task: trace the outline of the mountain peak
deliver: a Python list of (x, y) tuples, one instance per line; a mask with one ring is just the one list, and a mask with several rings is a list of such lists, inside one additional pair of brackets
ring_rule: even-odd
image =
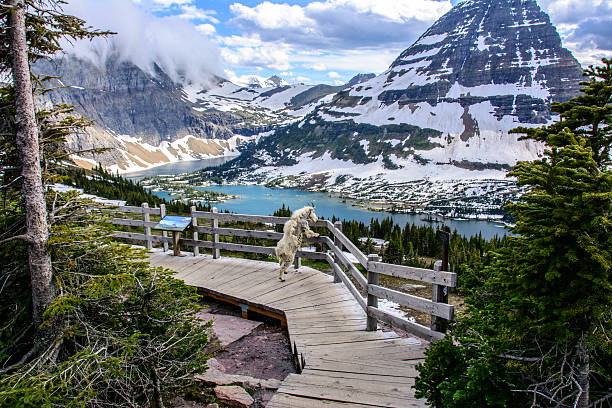
[(290, 84), (284, 80), (280, 77), (276, 75), (274, 75), (270, 77), (265, 81), (269, 84), (272, 84), (277, 87), (286, 86), (287, 86)]
[(370, 73), (365, 74), (361, 73), (354, 76), (346, 85), (350, 87), (367, 81), (371, 79), (376, 77), (376, 74)]
[(566, 101), (577, 93), (582, 71), (579, 64), (567, 49), (563, 48), (560, 37), (547, 14), (540, 8), (535, 0), (469, 0), (458, 4), (429, 28), (414, 44), (403, 52), (392, 65), (390, 75), (409, 75), (413, 80), (411, 85), (422, 85), (426, 82), (438, 84), (436, 91), (438, 95), (447, 94), (455, 82), (464, 87), (511, 84), (532, 89), (532, 96), (545, 98), (549, 97), (554, 101)]

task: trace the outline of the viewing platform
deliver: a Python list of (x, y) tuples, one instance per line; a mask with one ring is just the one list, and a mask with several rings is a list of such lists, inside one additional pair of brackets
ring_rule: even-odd
[[(456, 286), (456, 274), (448, 272), (381, 263), (377, 255), (365, 256), (341, 231), (341, 225), (322, 220), (311, 225), (315, 228), (326, 228), (331, 235), (306, 240), (330, 248), (325, 252), (298, 251), (294, 268), (282, 283), (278, 278), (279, 263), (222, 256), (220, 250), (273, 255), (274, 246), (252, 245), (221, 241), (220, 236), (256, 238), (260, 244), (270, 245), (281, 238), (283, 234), (265, 228), (286, 222), (287, 218), (192, 211), (192, 238), (180, 238), (179, 245), (192, 248), (193, 252), (174, 257), (167, 250), (173, 240), (164, 233), (155, 234), (150, 230), (156, 224), (150, 217), (164, 215), (165, 210), (142, 207), (120, 207), (123, 214), (140, 214), (140, 218), (117, 218), (112, 222), (117, 225), (142, 228), (144, 233), (117, 231), (115, 236), (133, 241), (144, 241), (149, 251), (149, 260), (152, 266), (168, 268), (177, 272), (177, 277), (204, 295), (239, 306), (245, 319), (252, 311), (277, 319), (287, 328), (297, 373), (288, 376), (266, 407), (273, 408), (400, 407), (426, 407), (425, 400), (415, 399), (413, 386), (417, 374), (416, 365), (423, 361), (429, 342), (444, 338), (444, 333), (437, 331), (440, 318), (452, 320), (454, 309), (440, 298), (441, 289)], [(403, 293), (379, 285), (379, 273), (433, 284), (432, 300)], [(432, 315), (432, 327), (427, 327), (393, 315), (377, 307), (380, 297)], [(303, 257), (327, 262), (334, 276), (300, 264)], [(416, 336), (401, 336), (392, 331), (381, 331), (378, 321)], [(366, 271), (366, 278), (347, 257), (345, 250), (354, 256)], [(211, 254), (199, 254), (202, 248), (211, 250)], [(207, 219), (209, 225), (204, 226), (200, 219)], [(153, 248), (153, 243), (160, 243), (162, 248)]]

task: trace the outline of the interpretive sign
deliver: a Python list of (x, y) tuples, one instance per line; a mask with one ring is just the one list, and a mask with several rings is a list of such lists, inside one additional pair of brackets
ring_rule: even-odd
[(157, 224), (152, 228), (159, 230), (163, 230), (177, 232), (183, 232), (191, 225), (192, 219), (191, 217), (171, 216), (166, 216)]
[(192, 219), (191, 217), (171, 216), (164, 216), (160, 222), (153, 227), (154, 229), (167, 231), (171, 231), (173, 234), (173, 248), (175, 256), (181, 256), (180, 247), (180, 237), (181, 233), (191, 226)]

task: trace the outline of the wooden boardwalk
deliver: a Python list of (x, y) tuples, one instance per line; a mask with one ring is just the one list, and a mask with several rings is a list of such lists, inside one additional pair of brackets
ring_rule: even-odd
[(177, 277), (188, 284), (214, 296), (225, 298), (252, 309), (281, 315), (285, 317), (291, 342), (304, 357), (305, 362), (302, 374), (290, 374), (267, 406), (268, 408), (411, 407), (426, 407), (425, 401), (414, 399), (413, 385), (416, 374), (415, 366), (424, 358), (426, 343), (415, 338), (403, 338), (392, 332), (366, 331), (366, 315), (344, 284), (334, 284), (332, 277), (305, 266), (289, 273), (285, 283), (278, 280), (278, 264), (233, 258), (214, 259), (208, 255), (176, 257), (157, 251), (150, 254), (151, 266), (162, 266), (177, 271)]

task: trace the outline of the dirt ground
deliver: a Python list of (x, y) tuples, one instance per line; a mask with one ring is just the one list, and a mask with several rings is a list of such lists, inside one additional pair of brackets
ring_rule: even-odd
[[(223, 365), (226, 373), (231, 374), (247, 375), (255, 378), (284, 380), (289, 373), (296, 373), (293, 364), (290, 344), (285, 329), (280, 327), (277, 321), (263, 316), (248, 316), (264, 323), (244, 337), (228, 345), (214, 354), (215, 359)], [(240, 308), (205, 298), (203, 304), (210, 306), (210, 313), (217, 314), (224, 314), (236, 316), (241, 316)], [(273, 395), (273, 391), (258, 390), (253, 394), (255, 401), (251, 408), (263, 408)]]

